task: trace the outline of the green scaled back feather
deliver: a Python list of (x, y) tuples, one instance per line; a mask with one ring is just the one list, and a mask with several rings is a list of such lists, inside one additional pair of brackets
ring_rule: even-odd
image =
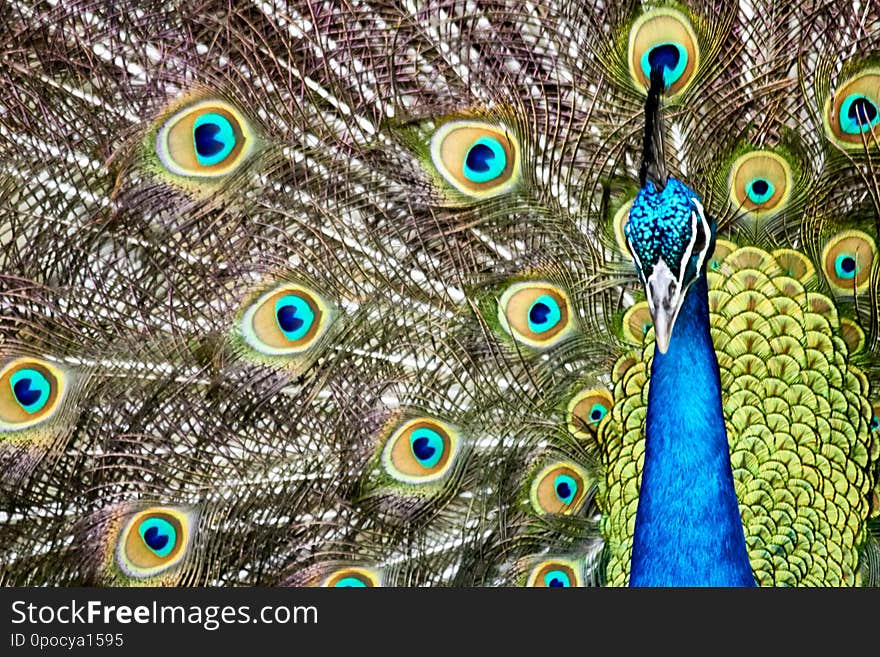
[(0, 585), (581, 586), (625, 584), (638, 491), (653, 331), (620, 226), (638, 183), (644, 94), (639, 58), (664, 35), (682, 37), (688, 58), (669, 100), (666, 122), (669, 170), (700, 193), (720, 232), (710, 269), (714, 327), (738, 497), (755, 577), (767, 585), (870, 585), (879, 581), (880, 336), (877, 245), (880, 241), (876, 127), (853, 135), (845, 98), (860, 93), (880, 113), (877, 10), (820, 2), (806, 16), (798, 4), (715, 2), (380, 2), (201, 3), (199, 10), (152, 0), (120, 4), (3, 2), (0, 11), (0, 308)]

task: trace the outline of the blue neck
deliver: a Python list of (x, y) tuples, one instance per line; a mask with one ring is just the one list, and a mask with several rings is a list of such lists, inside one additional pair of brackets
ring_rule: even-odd
[(709, 329), (708, 290), (704, 272), (687, 292), (666, 353), (655, 351), (649, 387), (645, 459), (637, 509), (630, 581), (631, 586), (753, 586), (755, 582), (746, 552), (744, 534), (735, 493), (722, 408), (719, 371)]

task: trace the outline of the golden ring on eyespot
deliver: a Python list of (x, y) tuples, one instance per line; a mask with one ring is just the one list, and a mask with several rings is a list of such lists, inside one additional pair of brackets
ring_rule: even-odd
[(384, 469), (393, 478), (403, 482), (419, 484), (437, 480), (445, 476), (454, 462), (458, 452), (460, 442), (458, 432), (447, 424), (434, 418), (422, 417), (405, 422), (392, 433), (383, 448), (381, 458)]
[(0, 371), (0, 432), (18, 430), (33, 426), (50, 418), (59, 407), (65, 393), (65, 376), (61, 370), (48, 362), (36, 358), (22, 357), (8, 362)]
[(622, 331), (624, 340), (632, 344), (640, 346), (645, 344), (647, 333), (653, 325), (653, 321), (647, 301), (641, 301), (632, 305), (624, 314), (622, 324)]
[(192, 512), (170, 507), (153, 507), (134, 514), (128, 519), (119, 535), (117, 551), (117, 561), (123, 572), (132, 577), (139, 578), (151, 577), (165, 571), (179, 563), (185, 556), (189, 547), (194, 516)]
[(830, 284), (836, 291), (844, 293), (861, 292), (866, 289), (870, 281), (871, 272), (876, 252), (875, 242), (870, 236), (863, 232), (855, 230), (847, 230), (838, 234), (828, 241), (823, 250), (821, 261), (825, 275)]
[(614, 401), (609, 391), (603, 388), (591, 388), (578, 393), (568, 402), (566, 416), (568, 429), (575, 436), (581, 438), (589, 438), (594, 436), (600, 424), (612, 409)]
[(532, 347), (545, 348), (556, 344), (573, 330), (573, 314), (567, 294), (560, 288), (550, 283), (538, 281), (525, 281), (510, 285), (500, 297), (498, 309), (498, 318), (503, 329), (518, 341)]
[(358, 588), (364, 588), (379, 587), (380, 585), (378, 573), (370, 569), (359, 567), (346, 567), (335, 571), (325, 578), (322, 584), (323, 587)]
[(570, 515), (578, 512), (587, 496), (587, 474), (582, 468), (573, 462), (566, 461), (551, 464), (545, 467), (533, 478), (530, 489), (530, 498), (534, 511), (540, 515), (550, 514), (559, 515)]
[(576, 587), (582, 587), (583, 583), (579, 566), (571, 561), (560, 559), (551, 559), (539, 563), (531, 570), (526, 586), (531, 587), (557, 587), (561, 588)]
[(666, 8), (659, 8), (647, 12), (638, 18), (630, 28), (627, 56), (630, 75), (636, 87), (646, 91), (650, 85), (650, 71), (653, 63), (661, 61), (665, 63), (664, 76), (666, 84), (666, 97), (671, 98), (686, 90), (694, 80), (700, 57), (698, 41), (690, 21), (682, 12)]
[(735, 208), (756, 216), (768, 216), (784, 209), (791, 194), (793, 183), (791, 167), (785, 158), (771, 151), (752, 151), (741, 156), (733, 163), (729, 178), (729, 198)]
[(163, 122), (156, 134), (155, 145), (156, 154), (170, 173), (183, 177), (216, 178), (226, 176), (239, 166), (252, 152), (255, 142), (255, 135), (241, 112), (227, 102), (217, 99), (207, 99), (186, 106)]
[(269, 355), (289, 355), (303, 352), (310, 348), (328, 329), (331, 318), (330, 307), (325, 300), (316, 293), (301, 285), (289, 283), (276, 288), (264, 294), (248, 307), (243, 316), (241, 324), (242, 334), (246, 342), (258, 352)]
[(512, 132), (503, 126), (481, 121), (463, 120), (450, 121), (436, 129), (430, 143), (430, 152), (433, 163), (446, 182), (458, 191), (473, 198), (489, 198), (509, 191), (517, 185), (520, 179), (520, 150), (518, 142)]
[(827, 135), (842, 148), (858, 150), (863, 149), (866, 141), (869, 147), (876, 142), (878, 134), (877, 124), (880, 120), (880, 68), (868, 68), (845, 80), (826, 101), (823, 114), (823, 121)]

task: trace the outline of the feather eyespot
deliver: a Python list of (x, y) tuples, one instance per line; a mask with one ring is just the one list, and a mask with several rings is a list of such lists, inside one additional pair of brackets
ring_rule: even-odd
[(247, 343), (259, 352), (270, 355), (282, 355), (300, 353), (313, 346), (328, 329), (331, 314), (329, 305), (317, 294), (301, 285), (293, 284), (286, 284), (265, 294), (249, 307), (244, 314), (242, 322), (242, 333)]
[(392, 433), (382, 450), (382, 462), (386, 471), (396, 480), (411, 483), (423, 483), (436, 480), (444, 476), (454, 462), (459, 447), (459, 438), (456, 431), (441, 421), (429, 418), (418, 418), (406, 422)]
[(358, 567), (346, 567), (337, 570), (330, 574), (323, 582), (322, 586), (326, 587), (347, 588), (365, 588), (380, 587), (379, 578), (376, 572), (366, 568)]
[(507, 288), (500, 298), (499, 307), (499, 320), (503, 328), (518, 341), (530, 346), (540, 348), (548, 347), (559, 342), (573, 328), (572, 315), (567, 293), (552, 284), (540, 282), (523, 282), (514, 284)]
[(848, 230), (837, 235), (828, 242), (823, 250), (821, 261), (825, 275), (831, 285), (836, 291), (844, 293), (860, 292), (866, 289), (869, 283), (876, 247), (873, 239), (868, 235), (860, 231)]
[(567, 409), (567, 423), (570, 432), (580, 438), (592, 437), (596, 432), (600, 424), (613, 406), (613, 399), (610, 393), (605, 389), (597, 388), (582, 391), (577, 394), (569, 401)]
[(653, 327), (653, 321), (647, 301), (641, 301), (630, 307), (624, 314), (622, 324), (622, 329), (623, 339), (627, 342), (636, 345), (641, 346), (645, 344), (648, 332)]
[(128, 521), (120, 535), (117, 553), (119, 566), (127, 575), (137, 578), (151, 577), (164, 571), (179, 563), (186, 553), (190, 541), (192, 514), (171, 508), (158, 507), (145, 510), (136, 514)]
[(700, 53), (696, 35), (687, 17), (680, 12), (670, 9), (655, 9), (644, 14), (635, 21), (629, 33), (628, 56), (630, 74), (638, 89), (647, 89), (650, 85), (650, 75), (652, 67), (662, 66), (664, 70), (664, 80), (668, 97), (672, 97), (684, 91), (692, 82), (699, 65)]
[(519, 146), (514, 136), (502, 127), (481, 121), (455, 120), (447, 123), (436, 130), (431, 140), (430, 149), (432, 161), (444, 179), (458, 191), (473, 198), (488, 198), (509, 191), (519, 181)]
[(244, 116), (234, 107), (224, 101), (212, 99), (201, 101), (185, 107), (163, 122), (156, 133), (155, 148), (160, 161), (170, 173), (187, 178), (215, 178), (229, 175), (251, 154), (255, 140), (253, 132)]
[(569, 515), (579, 511), (586, 496), (587, 490), (587, 475), (580, 466), (570, 462), (561, 462), (549, 465), (539, 472), (533, 480), (530, 492), (530, 496), (533, 508), (539, 515), (550, 514)]
[(19, 358), (7, 364), (0, 372), (0, 431), (26, 428), (49, 418), (58, 407), (63, 397), (65, 377), (62, 372), (52, 365), (44, 361), (31, 358)]
[(558, 588), (579, 587), (583, 584), (577, 568), (574, 563), (557, 559), (540, 562), (531, 570), (526, 586), (544, 588)]
[(866, 140), (869, 146), (873, 143), (870, 134), (880, 120), (880, 69), (867, 69), (849, 78), (840, 85), (826, 103), (824, 119), (826, 131), (837, 144), (845, 148), (858, 149), (863, 148)]
[(748, 213), (758, 216), (768, 216), (784, 209), (790, 196), (793, 184), (791, 167), (785, 159), (776, 153), (765, 151), (754, 151), (740, 156), (732, 165), (729, 180), (729, 192), (731, 204)]

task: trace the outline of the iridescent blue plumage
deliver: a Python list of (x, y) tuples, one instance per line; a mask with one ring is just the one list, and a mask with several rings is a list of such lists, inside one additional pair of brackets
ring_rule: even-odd
[(733, 480), (722, 404), (719, 368), (710, 332), (706, 265), (713, 248), (715, 225), (706, 219), (699, 196), (681, 182), (666, 175), (663, 159), (663, 138), (659, 99), (663, 89), (662, 66), (652, 70), (651, 87), (646, 105), (646, 128), (640, 191), (631, 208), (625, 232), (654, 323), (656, 347), (652, 360), (645, 434), (645, 453), (633, 541), (630, 584), (636, 586), (754, 586)]
[(670, 177), (662, 191), (650, 180), (638, 194), (630, 211), (629, 221), (625, 227), (625, 233), (634, 248), (641, 263), (642, 272), (646, 275), (650, 275), (653, 264), (661, 259), (668, 264), (681, 261), (686, 247), (690, 240), (691, 226), (689, 219), (694, 209), (692, 199), (699, 201), (699, 197), (685, 185), (676, 179)]

